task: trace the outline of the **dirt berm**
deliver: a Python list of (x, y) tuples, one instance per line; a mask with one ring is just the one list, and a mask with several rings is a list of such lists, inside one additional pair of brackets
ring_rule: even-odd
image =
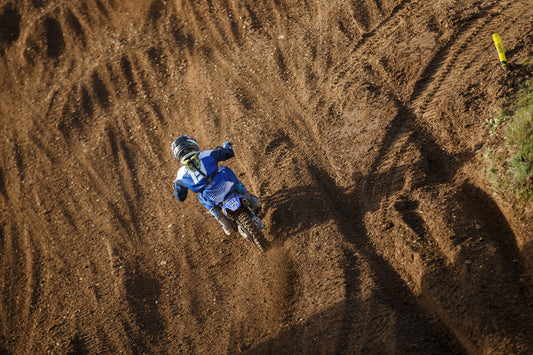
[[(532, 76), (533, 68), (519, 63), (533, 55), (533, 1), (457, 0), (320, 0), (130, 0), (2, 0), (0, 8), (0, 354), (77, 353), (175, 354), (180, 353), (286, 353), (489, 354), (533, 353), (533, 215), (530, 208), (493, 193), (487, 181), (483, 153), (489, 134), (485, 123), (516, 98), (520, 81)], [(262, 254), (240, 236), (226, 237), (193, 194), (182, 204), (174, 199), (172, 183), (179, 165), (170, 152), (171, 141), (180, 134), (194, 134), (204, 150), (232, 141), (237, 157), (226, 162), (253, 193), (261, 196), (269, 250)], [(511, 70), (501, 69), (491, 34), (501, 35)]]

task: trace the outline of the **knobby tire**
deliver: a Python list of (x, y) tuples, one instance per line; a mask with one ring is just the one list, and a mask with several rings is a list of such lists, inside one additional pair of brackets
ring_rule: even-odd
[(240, 223), (244, 229), (245, 229), (251, 234), (254, 244), (263, 252), (265, 249), (265, 241), (264, 236), (262, 231), (257, 224), (253, 222), (252, 218), (249, 213), (245, 212), (238, 214), (237, 219)]

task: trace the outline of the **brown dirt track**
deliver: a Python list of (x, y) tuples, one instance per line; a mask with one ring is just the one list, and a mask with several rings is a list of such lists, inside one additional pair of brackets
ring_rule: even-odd
[[(499, 107), (512, 101), (519, 78), (532, 75), (533, 69), (516, 64), (533, 53), (533, 1), (383, 0), (346, 1), (160, 0), (145, 1), (91, 0), (2, 0), (0, 10), (0, 150), (0, 354), (67, 353), (533, 353), (533, 212), (492, 194), (485, 177), (482, 153), (488, 134), (484, 120), (494, 117)], [(239, 237), (227, 238), (193, 195), (181, 204), (172, 196), (172, 181), (178, 167), (169, 150), (172, 139), (183, 132), (195, 135), (205, 149), (232, 140), (238, 157), (227, 162), (254, 193), (262, 196), (270, 249), (263, 255)], [(491, 35), (499, 32), (513, 70), (501, 71)]]

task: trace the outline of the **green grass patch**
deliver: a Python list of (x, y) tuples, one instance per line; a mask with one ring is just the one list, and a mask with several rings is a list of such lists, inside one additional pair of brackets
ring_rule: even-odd
[(501, 193), (512, 192), (519, 200), (529, 203), (533, 203), (533, 79), (529, 79), (522, 82), (517, 101), (511, 108), (501, 110), (497, 117), (486, 122), (491, 136), (495, 136), (497, 143), (491, 145), (491, 149), (485, 150), (484, 157), (488, 164), (487, 177), (496, 192)]

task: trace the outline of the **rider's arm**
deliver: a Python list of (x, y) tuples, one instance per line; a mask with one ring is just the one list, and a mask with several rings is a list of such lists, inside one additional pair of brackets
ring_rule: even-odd
[(182, 184), (180, 180), (174, 180), (174, 197), (180, 201), (184, 201), (187, 197), (188, 189)]
[(222, 148), (212, 150), (209, 155), (214, 158), (216, 162), (224, 161), (231, 158), (235, 156), (235, 154), (230, 143), (229, 142), (225, 142), (222, 144)]

